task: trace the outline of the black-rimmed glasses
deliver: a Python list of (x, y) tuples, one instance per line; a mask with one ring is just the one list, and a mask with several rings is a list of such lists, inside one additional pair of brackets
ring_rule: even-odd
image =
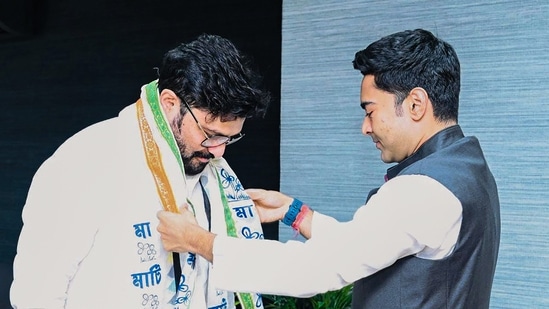
[(219, 146), (224, 144), (229, 145), (236, 142), (241, 139), (245, 135), (243, 133), (239, 133), (235, 135), (231, 136), (217, 135), (209, 136), (204, 130), (195, 116), (186, 100), (182, 99), (183, 102), (191, 115), (195, 121), (198, 127), (203, 133), (206, 138), (200, 143), (204, 147), (214, 147)]

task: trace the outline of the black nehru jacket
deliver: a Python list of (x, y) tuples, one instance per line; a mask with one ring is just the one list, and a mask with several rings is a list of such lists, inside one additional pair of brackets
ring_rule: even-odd
[[(392, 265), (368, 277), (361, 279), (354, 283), (352, 309), (428, 308), (477, 309), (489, 308), (491, 289), (497, 260), (500, 238), (500, 206), (495, 180), (486, 162), (478, 140), (474, 137), (465, 137), (460, 127), (456, 125), (441, 131), (430, 139), (414, 154), (397, 165), (387, 170), (388, 179), (402, 175), (416, 174), (429, 176), (448, 188), (460, 201), (463, 209), (463, 216), (461, 228), (454, 251), (446, 258), (439, 260), (430, 260), (409, 256), (399, 259)], [(378, 190), (371, 190), (369, 197), (374, 194)]]

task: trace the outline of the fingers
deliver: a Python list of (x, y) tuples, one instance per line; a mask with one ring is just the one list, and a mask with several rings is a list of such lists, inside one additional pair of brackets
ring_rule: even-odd
[(262, 189), (257, 189), (253, 188), (251, 189), (246, 189), (245, 192), (249, 195), (252, 200), (258, 200), (264, 197), (266, 192), (266, 190)]
[(193, 224), (194, 217), (186, 204), (179, 207), (180, 213), (175, 213), (164, 210), (157, 211), (157, 216), (159, 220), (159, 224), (156, 228), (159, 233), (163, 245), (166, 250), (172, 252), (184, 251), (180, 246), (180, 235), (184, 235), (184, 232), (188, 224)]
[(164, 210), (157, 211), (157, 217), (159, 220), (161, 225), (172, 225), (176, 222), (181, 222), (183, 221), (192, 223), (196, 223), (193, 211), (189, 210), (188, 204), (185, 203), (180, 207), (178, 212), (176, 213)]

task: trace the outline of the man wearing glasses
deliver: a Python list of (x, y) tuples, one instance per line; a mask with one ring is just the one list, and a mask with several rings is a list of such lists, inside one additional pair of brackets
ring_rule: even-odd
[[(178, 213), (180, 204), (188, 204), (199, 225), (213, 233), (239, 238), (264, 238), (256, 210), (232, 169), (222, 157), (227, 146), (244, 137), (242, 130), (246, 118), (264, 116), (270, 99), (269, 93), (261, 89), (259, 76), (230, 41), (214, 35), (202, 35), (195, 40), (167, 52), (159, 69), (158, 79), (142, 87), (140, 99), (123, 110), (118, 117), (91, 126), (71, 137), (40, 167), (33, 180), (23, 212), (24, 225), (19, 239), (17, 255), (14, 262), (14, 279), (11, 289), (11, 301), (14, 308), (229, 308), (235, 308), (235, 296), (232, 292), (216, 289), (209, 283), (210, 263), (202, 257), (189, 253), (171, 253), (164, 249), (157, 229), (158, 221), (156, 214), (160, 209)], [(237, 293), (238, 300), (244, 309), (261, 307), (260, 294)]]
[[(458, 124), (458, 112), (460, 85), (460, 66), (457, 55), (452, 46), (422, 28), (395, 33), (382, 38), (355, 54), (353, 65), (363, 76), (360, 88), (360, 107), (365, 115), (362, 126), (362, 133), (371, 138), (385, 163), (395, 163), (387, 170), (386, 181), (379, 188), (370, 191), (365, 205), (359, 207), (350, 222), (339, 222), (310, 208), (299, 201), (276, 191), (249, 190), (264, 222), (280, 220), (307, 238), (306, 242), (291, 241), (284, 243), (266, 240), (243, 241), (208, 232), (194, 223), (194, 218), (183, 208), (181, 215), (159, 211), (159, 228), (166, 249), (181, 252), (195, 252), (213, 261), (212, 281), (215, 285), (236, 290), (305, 297), (353, 284), (352, 308), (463, 308), (488, 309), (500, 241), (500, 208), (497, 187), (477, 139), (472, 136), (465, 136)], [(241, 260), (241, 252), (246, 252), (247, 260)], [(254, 271), (261, 266), (262, 272)]]

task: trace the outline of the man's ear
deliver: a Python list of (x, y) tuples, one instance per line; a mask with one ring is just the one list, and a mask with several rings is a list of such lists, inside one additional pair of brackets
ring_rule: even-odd
[(177, 95), (173, 91), (169, 89), (163, 89), (159, 96), (159, 101), (162, 108), (169, 121), (173, 120), (176, 117), (180, 114), (181, 101)]
[(424, 89), (420, 87), (416, 87), (411, 90), (408, 96), (408, 100), (405, 103), (413, 120), (420, 120), (424, 116), (428, 109), (429, 104), (431, 104), (430, 100), (427, 93)]

